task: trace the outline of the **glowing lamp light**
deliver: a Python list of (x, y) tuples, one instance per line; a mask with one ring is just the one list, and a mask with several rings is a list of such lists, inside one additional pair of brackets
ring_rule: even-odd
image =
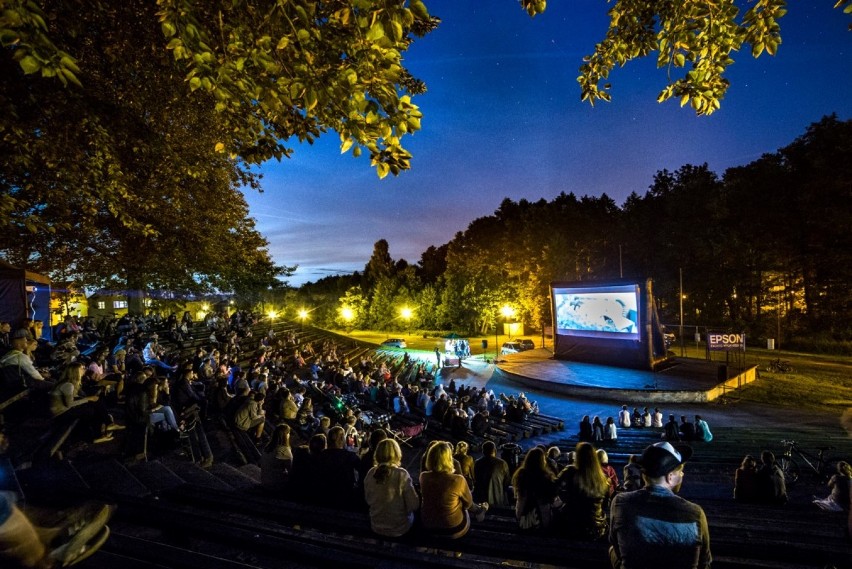
[(506, 318), (513, 316), (515, 311), (512, 307), (508, 305), (504, 305), (500, 310), (501, 314)]
[(411, 309), (407, 307), (403, 307), (400, 312), (401, 316), (404, 320), (408, 320), (411, 319), (412, 315), (413, 314)]
[(270, 319), (272, 319), (276, 318), (277, 314), (278, 313), (274, 310), (270, 310), (267, 314)]
[(308, 311), (304, 309), (300, 309), (298, 313), (298, 315), (299, 319), (304, 321), (308, 316)]
[(202, 305), (202, 310), (206, 312), (209, 310), (209, 305), (206, 303)]
[(345, 321), (350, 322), (354, 319), (354, 313), (351, 308), (347, 306), (348, 307), (343, 307), (340, 312), (342, 317)]

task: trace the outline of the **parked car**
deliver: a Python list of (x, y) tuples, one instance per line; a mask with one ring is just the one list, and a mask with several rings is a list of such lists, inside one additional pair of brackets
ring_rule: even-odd
[(525, 351), (535, 349), (535, 346), (534, 342), (530, 339), (518, 339), (517, 341)]
[(523, 347), (519, 343), (514, 341), (502, 343), (501, 354), (504, 355), (518, 353), (524, 351)]
[(398, 348), (406, 348), (407, 346), (405, 339), (388, 339), (383, 341), (381, 345), (385, 347)]

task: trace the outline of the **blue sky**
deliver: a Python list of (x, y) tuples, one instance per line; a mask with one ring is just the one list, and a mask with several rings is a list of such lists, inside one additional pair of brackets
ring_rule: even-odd
[(851, 18), (832, 8), (834, 0), (792, 0), (781, 23), (783, 42), (776, 56), (754, 59), (747, 53), (738, 53), (727, 75), (732, 84), (720, 110), (708, 117), (699, 117), (673, 100), (659, 105), (655, 98), (666, 82), (666, 70), (656, 68), (654, 58), (631, 62), (611, 74), (613, 102), (591, 106), (579, 100), (578, 67), (606, 32), (608, 3), (603, 0), (550, 1), (546, 12), (531, 20), (515, 0), (470, 1), (426, 0), (431, 13), (443, 19), (439, 29), (414, 44), (404, 58), (410, 71), (428, 84), (428, 93), (414, 98), (424, 114), (421, 131), (402, 140), (413, 156), (411, 171), (379, 181), (367, 158), (340, 154), (337, 133), (328, 134), (312, 145), (297, 146), (291, 159), (262, 166), (264, 193), (247, 193), (251, 214), (268, 240), (276, 263), (301, 266), (289, 282), (295, 286), (332, 274), (363, 269), (377, 240), (387, 239), (392, 257), (416, 263), (427, 246), (444, 244), (476, 218), (493, 213), (503, 199), (550, 199), (562, 192), (597, 196), (606, 193), (620, 205), (631, 192), (645, 193), (656, 171), (707, 162), (720, 176), (727, 167), (745, 164), (794, 140), (810, 124), (833, 112), (844, 120), (852, 117), (852, 32), (846, 31)]

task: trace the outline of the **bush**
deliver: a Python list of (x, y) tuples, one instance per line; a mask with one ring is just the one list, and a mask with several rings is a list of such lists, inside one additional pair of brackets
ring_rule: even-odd
[(782, 345), (783, 349), (800, 352), (829, 355), (833, 355), (852, 356), (852, 341), (848, 340), (838, 340), (826, 335), (814, 335), (806, 337), (795, 337), (784, 341)]

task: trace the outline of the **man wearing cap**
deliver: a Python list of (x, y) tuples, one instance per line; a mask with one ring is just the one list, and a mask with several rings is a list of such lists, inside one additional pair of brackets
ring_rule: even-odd
[(25, 329), (20, 329), (15, 332), (11, 341), (11, 349), (0, 360), (0, 391), (16, 392), (26, 388), (33, 388), (40, 391), (47, 391), (53, 388), (53, 382), (49, 381), (35, 368), (32, 360), (27, 353), (27, 349), (30, 338), (29, 332)]
[(676, 495), (683, 481), (683, 465), (692, 455), (691, 446), (661, 442), (646, 448), (639, 461), (646, 484), (644, 489), (619, 494), (612, 500), (610, 520), (610, 559), (614, 569), (629, 569), (661, 566), (661, 560), (665, 560), (664, 566), (671, 569), (709, 569), (712, 560), (709, 544), (709, 533), (706, 517), (701, 507)]

